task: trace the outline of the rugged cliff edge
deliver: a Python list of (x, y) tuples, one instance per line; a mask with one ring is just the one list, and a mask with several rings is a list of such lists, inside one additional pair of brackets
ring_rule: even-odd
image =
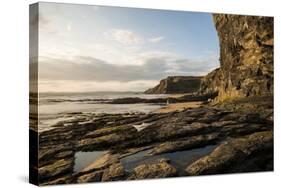
[(201, 82), (202, 77), (198, 76), (197, 77), (193, 76), (170, 76), (166, 78), (161, 80), (159, 84), (153, 88), (149, 89), (144, 92), (147, 94), (166, 94), (185, 93), (189, 93), (196, 92), (199, 90)]
[(213, 71), (203, 78), (199, 93), (207, 93), (217, 91), (218, 93), (217, 101), (223, 101), (230, 98), (234, 98), (254, 96), (260, 96), (264, 95), (271, 96), (273, 95), (273, 17), (249, 16), (230, 15), (222, 14), (214, 14), (213, 17), (214, 23), (218, 34), (220, 46), (220, 68)]

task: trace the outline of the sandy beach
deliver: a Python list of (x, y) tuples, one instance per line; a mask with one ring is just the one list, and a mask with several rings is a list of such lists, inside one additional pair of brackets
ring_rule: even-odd
[(200, 107), (202, 104), (202, 102), (201, 101), (198, 101), (194, 102), (188, 102), (178, 103), (174, 103), (170, 104), (165, 107), (162, 108), (155, 111), (155, 113), (166, 113), (174, 111), (181, 111), (185, 109), (188, 109)]

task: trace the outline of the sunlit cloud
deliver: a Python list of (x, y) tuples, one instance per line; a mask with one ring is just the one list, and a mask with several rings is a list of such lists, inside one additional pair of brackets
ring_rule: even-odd
[(66, 27), (68, 31), (71, 31), (72, 30), (72, 26), (71, 23), (68, 23)]
[[(128, 9), (124, 9), (95, 6), (63, 6), (58, 4), (52, 5), (43, 3), (41, 7), (40, 15), (35, 15), (30, 24), (38, 22), (37, 18), (39, 18), (39, 78), (43, 91), (55, 91), (59, 90), (64, 91), (97, 91), (108, 90), (141, 91), (154, 86), (160, 80), (168, 76), (200, 75), (204, 75), (218, 66), (218, 53), (212, 41), (208, 37), (217, 37), (216, 33), (209, 35), (207, 34), (214, 29), (210, 14), (203, 18), (211, 24), (211, 28), (202, 26), (198, 27), (195, 23), (197, 19), (201, 19), (201, 16), (195, 15), (187, 15), (186, 18), (192, 17), (192, 21), (182, 22), (182, 15), (171, 15), (174, 19), (168, 19), (163, 14), (163, 19), (153, 14), (144, 14), (139, 10), (133, 13)], [(193, 33), (198, 34), (198, 42), (194, 44), (195, 38)]]
[(122, 44), (126, 45), (130, 45), (139, 44), (143, 43), (143, 39), (137, 34), (132, 31), (123, 29), (114, 29), (112, 30), (104, 33), (106, 37), (112, 40), (114, 40)]
[(216, 60), (211, 57), (201, 60), (194, 60), (185, 58), (164, 56), (149, 56), (141, 58), (142, 64), (123, 65), (117, 64), (111, 64), (103, 60), (88, 56), (77, 56), (70, 59), (62, 59), (43, 57), (39, 57), (39, 69), (40, 71), (39, 78), (43, 80), (83, 80), (103, 82), (113, 80), (123, 82), (142, 80), (159, 80), (167, 76), (174, 75), (203, 75), (208, 73), (213, 67)]
[(161, 36), (160, 37), (156, 37), (152, 38), (149, 39), (149, 42), (153, 43), (157, 43), (163, 40), (165, 37)]
[(157, 84), (158, 82), (159, 81), (151, 80), (141, 80), (125, 82), (115, 81), (106, 81), (102, 82), (90, 81), (65, 80), (57, 80), (53, 81), (47, 80), (41, 80), (39, 83), (39, 91), (42, 92), (74, 92), (72, 91), (85, 92), (106, 91), (116, 91), (120, 92), (125, 91), (139, 91), (141, 92)]

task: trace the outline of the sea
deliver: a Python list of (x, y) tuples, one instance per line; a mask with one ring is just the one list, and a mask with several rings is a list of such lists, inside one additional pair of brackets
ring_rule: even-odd
[(93, 113), (98, 114), (105, 113), (109, 114), (122, 113), (139, 113), (137, 112), (147, 113), (155, 111), (166, 105), (164, 104), (150, 104), (146, 103), (132, 104), (105, 104), (110, 100), (119, 98), (136, 97), (147, 99), (160, 98), (170, 96), (166, 94), (144, 94), (140, 92), (96, 92), (74, 93), (54, 93), (39, 93), (39, 105), (38, 109), (39, 117), (39, 130), (46, 130), (60, 121), (64, 121), (75, 117), (68, 114), (83, 113)]

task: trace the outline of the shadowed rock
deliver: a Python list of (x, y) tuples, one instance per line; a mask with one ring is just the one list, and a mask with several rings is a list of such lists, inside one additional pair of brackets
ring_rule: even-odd
[[(234, 172), (233, 169), (236, 169), (236, 173), (244, 170), (251, 171), (257, 171), (257, 169), (266, 170), (267, 168), (265, 167), (264, 160), (268, 160), (268, 158), (272, 157), (273, 139), (273, 134), (271, 130), (266, 132), (262, 132), (256, 133), (239, 138), (233, 139), (226, 141), (219, 146), (210, 154), (198, 160), (186, 168), (186, 172), (190, 175), (195, 175), (212, 174), (223, 173)], [(254, 158), (256, 158), (251, 166), (248, 166), (248, 169), (244, 169), (242, 165), (246, 165)], [(272, 170), (271, 168), (267, 170)]]
[(121, 163), (116, 163), (114, 164), (113, 164), (108, 168), (104, 171), (102, 178), (102, 181), (111, 181), (122, 180), (120, 179), (124, 178), (125, 174), (125, 170)]
[(161, 80), (159, 84), (153, 88), (147, 90), (143, 93), (150, 94), (164, 94), (183, 93), (190, 93), (198, 91), (198, 89), (199, 89), (202, 77), (198, 76), (199, 77), (191, 76), (170, 76), (165, 79)]
[(177, 170), (172, 165), (168, 164), (167, 160), (163, 159), (165, 160), (159, 160), (159, 162), (151, 164), (144, 164), (140, 165), (135, 168), (134, 169), (133, 174), (128, 178), (129, 180), (138, 179), (145, 179), (158, 178), (173, 177), (177, 175)]
[(254, 96), (263, 96), (261, 95), (273, 96), (273, 17), (253, 16), (227, 15), (228, 14), (214, 14), (213, 17), (214, 23), (218, 34), (220, 45), (220, 68), (217, 69), (208, 74), (202, 81), (200, 89), (200, 93), (205, 93), (218, 92), (217, 101), (224, 101), (231, 98)]
[(154, 147), (154, 149), (150, 152), (148, 152), (152, 155), (155, 155), (163, 153), (167, 153), (169, 152), (185, 150), (201, 147), (215, 143), (216, 139), (218, 139), (218, 134), (216, 133), (212, 134), (204, 135), (189, 137), (182, 140), (176, 141), (165, 142)]
[(80, 176), (77, 180), (77, 182), (80, 183), (95, 182), (101, 181), (103, 173), (103, 171), (98, 171), (90, 173)]

